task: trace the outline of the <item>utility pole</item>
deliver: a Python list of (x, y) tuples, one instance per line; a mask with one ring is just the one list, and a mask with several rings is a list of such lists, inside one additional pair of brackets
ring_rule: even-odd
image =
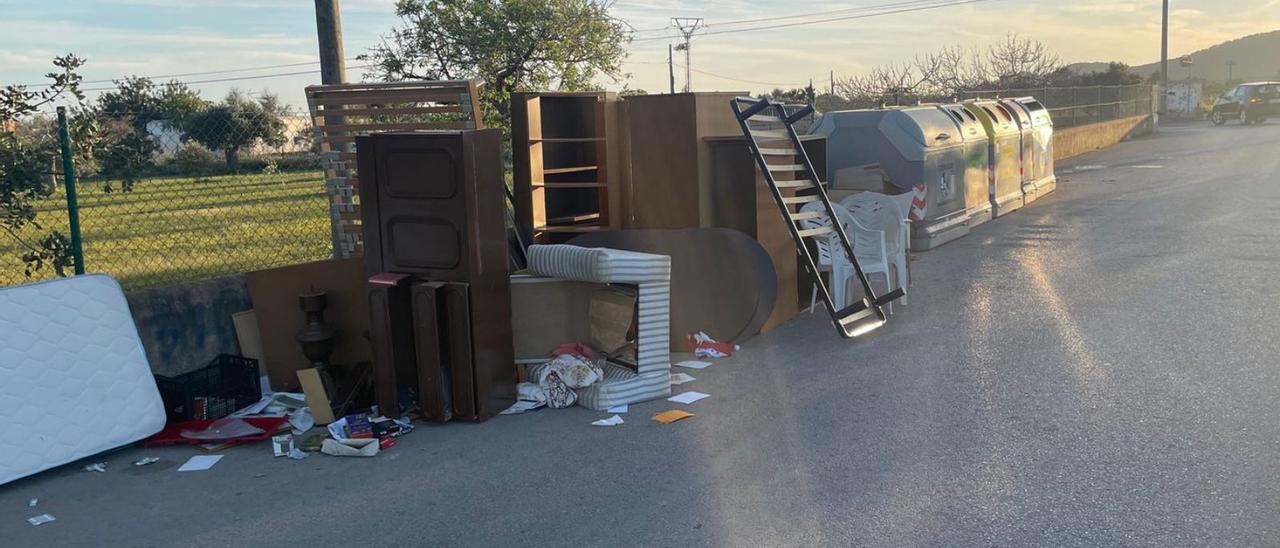
[(829, 94), (834, 96), (834, 84), (835, 86), (834, 77), (834, 72), (832, 69), (829, 73)]
[(315, 8), (321, 70), (321, 80), (323, 84), (341, 84), (346, 82), (344, 54), (339, 5), (339, 0), (315, 0)]
[(676, 26), (684, 39), (681, 49), (684, 51), (686, 59), (685, 67), (686, 77), (684, 91), (691, 92), (692, 88), (691, 49), (690, 44), (692, 35), (703, 26), (703, 18), (672, 18), (672, 21)]
[(1162, 19), (1161, 52), (1161, 74), (1159, 110), (1159, 114), (1164, 114), (1166, 105), (1166, 95), (1168, 88), (1168, 28), (1169, 0), (1163, 0)]
[(1236, 64), (1235, 60), (1227, 60), (1226, 63), (1228, 70), (1228, 75), (1226, 83), (1229, 86), (1233, 80), (1233, 69)]
[(669, 54), (668, 58), (669, 74), (669, 92), (674, 95), (675, 92), (675, 78), (674, 74), (673, 51), (673, 46), (669, 43)]

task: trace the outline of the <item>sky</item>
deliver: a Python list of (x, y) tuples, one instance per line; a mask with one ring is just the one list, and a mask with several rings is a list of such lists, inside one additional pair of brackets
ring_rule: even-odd
[[(808, 84), (824, 89), (833, 70), (836, 76), (857, 74), (879, 64), (905, 60), (948, 43), (981, 48), (1014, 32), (1046, 43), (1066, 62), (1116, 60), (1135, 65), (1159, 60), (1160, 0), (988, 0), (937, 9), (750, 32), (715, 33), (771, 24), (732, 22), (899, 3), (909, 0), (806, 1), (716, 0), (615, 0), (610, 12), (636, 29), (622, 80), (600, 82), (610, 89), (630, 88), (658, 92), (667, 89), (667, 44), (679, 42), (669, 25), (671, 17), (702, 17), (707, 27), (692, 39), (693, 90), (754, 91)], [(41, 82), (53, 56), (71, 51), (89, 60), (82, 72), (87, 90), (101, 88), (126, 75), (162, 75), (317, 62), (313, 1), (301, 0), (0, 0), (0, 85)], [(1171, 0), (1171, 58), (1244, 35), (1280, 29), (1280, 0)], [(305, 106), (302, 88), (319, 81), (318, 64), (182, 77), (188, 82), (245, 77), (254, 79), (191, 84), (207, 98), (219, 98), (233, 88), (254, 92), (270, 90), (292, 105)], [(393, 12), (394, 0), (340, 0), (347, 58), (363, 53), (399, 22)], [(348, 79), (362, 78), (361, 61), (348, 61)], [(677, 67), (677, 88), (684, 83), (683, 70)], [(268, 75), (309, 71), (313, 73), (261, 78)], [(780, 18), (777, 23), (806, 20)]]

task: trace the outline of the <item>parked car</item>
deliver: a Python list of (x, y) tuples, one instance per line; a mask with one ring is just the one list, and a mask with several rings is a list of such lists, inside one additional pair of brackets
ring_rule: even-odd
[(1261, 123), (1271, 116), (1280, 116), (1280, 82), (1257, 82), (1238, 85), (1218, 98), (1211, 109), (1210, 118), (1215, 125), (1222, 125), (1228, 120), (1234, 119), (1245, 125), (1252, 123)]

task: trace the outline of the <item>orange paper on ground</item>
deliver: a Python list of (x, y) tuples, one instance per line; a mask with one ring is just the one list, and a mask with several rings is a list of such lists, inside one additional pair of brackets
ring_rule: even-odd
[(651, 419), (662, 424), (668, 424), (687, 418), (695, 416), (695, 414), (680, 410), (670, 410), (653, 415)]

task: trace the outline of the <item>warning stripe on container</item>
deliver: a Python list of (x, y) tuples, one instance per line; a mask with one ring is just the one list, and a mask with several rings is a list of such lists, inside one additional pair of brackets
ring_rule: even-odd
[(922, 221), (926, 216), (927, 209), (926, 200), (926, 195), (927, 189), (926, 185), (922, 183), (913, 186), (913, 198), (911, 212), (911, 217), (913, 221)]

